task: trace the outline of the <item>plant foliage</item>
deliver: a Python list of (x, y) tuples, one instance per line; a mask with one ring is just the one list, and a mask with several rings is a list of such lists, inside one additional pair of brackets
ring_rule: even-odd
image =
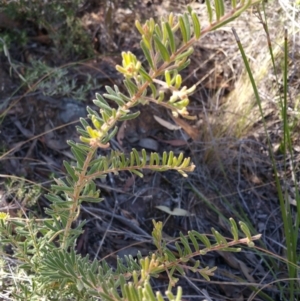
[[(195, 12), (189, 7), (186, 13), (176, 18), (172, 13), (158, 24), (152, 18), (144, 24), (136, 21), (136, 26), (141, 35), (141, 45), (147, 64), (142, 64), (132, 52), (122, 52), (122, 65), (115, 68), (124, 75), (124, 84), (127, 94), (120, 91), (119, 87), (106, 87), (106, 91), (103, 95), (97, 94), (94, 102), (99, 108), (98, 112), (88, 107), (88, 120), (81, 118), (81, 126), (77, 128), (82, 143), (68, 142), (74, 157), (74, 163), (64, 162), (67, 174), (66, 180), (56, 179), (50, 194), (46, 195), (51, 205), (46, 211), (48, 218), (36, 219), (29, 215), (24, 218), (13, 218), (8, 215), (2, 214), (0, 222), (1, 239), (2, 245), (9, 244), (13, 246), (14, 258), (18, 258), (18, 269), (26, 272), (28, 278), (19, 281), (14, 294), (15, 300), (40, 300), (44, 298), (51, 300), (152, 300), (165, 300), (161, 292), (154, 292), (149, 280), (165, 271), (168, 276), (169, 286), (165, 297), (169, 300), (181, 300), (182, 290), (178, 286), (176, 293), (171, 293), (180, 275), (185, 274), (187, 270), (199, 273), (208, 281), (216, 268), (205, 267), (198, 261), (192, 261), (193, 258), (211, 251), (220, 250), (235, 252), (240, 250), (235, 246), (242, 243), (253, 247), (253, 241), (259, 237), (252, 237), (245, 223), (239, 223), (245, 238), (239, 238), (237, 224), (230, 220), (233, 239), (229, 241), (214, 229), (212, 231), (213, 240), (195, 231), (189, 232), (188, 236), (181, 235), (173, 246), (162, 237), (162, 223), (153, 221), (154, 229), (152, 235), (157, 251), (143, 258), (140, 253), (136, 259), (130, 256), (123, 262), (119, 259), (115, 271), (104, 261), (100, 263), (75, 253), (75, 241), (82, 232), (85, 221), (77, 222), (82, 202), (101, 202), (101, 194), (94, 181), (111, 173), (116, 174), (121, 171), (128, 171), (142, 177), (144, 168), (156, 171), (175, 170), (184, 176), (196, 167), (182, 154), (176, 156), (171, 152), (146, 154), (144, 150), (140, 152), (133, 149), (129, 156), (112, 150), (108, 156), (98, 155), (97, 149), (109, 149), (111, 139), (116, 135), (118, 122), (135, 118), (140, 114), (130, 110), (139, 104), (146, 104), (153, 102), (169, 109), (173, 115), (192, 119), (188, 112), (189, 96), (196, 88), (182, 86), (182, 78), (179, 72), (190, 64), (189, 56), (193, 53), (192, 45), (204, 34), (224, 25), (236, 17), (254, 2), (250, 1), (237, 3), (233, 0), (231, 11), (225, 12), (223, 0), (215, 0), (214, 5), (206, 1), (210, 23), (206, 28), (201, 28), (199, 19)], [(165, 90), (171, 91), (171, 97), (166, 97)], [(178, 33), (181, 37), (180, 43), (176, 43)]]

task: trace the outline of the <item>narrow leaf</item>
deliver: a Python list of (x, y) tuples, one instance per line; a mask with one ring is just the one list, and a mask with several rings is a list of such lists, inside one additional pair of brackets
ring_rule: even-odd
[(90, 125), (88, 123), (86, 120), (86, 119), (81, 117), (80, 120), (81, 123), (84, 128), (85, 128)]
[(165, 23), (164, 23), (166, 28), (166, 32), (167, 30), (170, 46), (171, 52), (174, 53), (175, 53), (176, 49), (175, 39), (174, 34), (169, 23), (167, 22)]
[(190, 29), (191, 27), (188, 14), (186, 13), (184, 13), (183, 18), (186, 30), (187, 36), (187, 40), (188, 42), (191, 38), (191, 34)]
[(149, 73), (145, 71), (143, 67), (142, 66), (139, 70), (139, 72), (145, 81), (150, 82), (148, 83), (152, 83), (153, 81), (153, 80), (149, 74), (147, 74)]
[(191, 16), (193, 24), (194, 32), (196, 39), (199, 39), (201, 35), (201, 27), (199, 19), (196, 13), (193, 11), (191, 14)]
[(129, 120), (137, 118), (140, 114), (140, 111), (138, 111), (133, 113), (127, 114), (125, 115), (120, 117), (118, 120), (121, 121)]
[(75, 173), (74, 169), (67, 161), (63, 161), (63, 163), (68, 173), (72, 178), (75, 183), (78, 179), (78, 177)]
[(157, 97), (157, 90), (155, 86), (154, 84), (153, 86), (152, 82), (149, 86), (151, 89), (153, 98), (156, 99)]
[(158, 50), (159, 51), (164, 62), (169, 62), (170, 58), (170, 56), (167, 49), (156, 35), (153, 36), (155, 44)]
[(228, 243), (225, 238), (226, 237), (224, 237), (217, 231), (213, 228), (211, 230), (216, 240), (219, 245), (223, 245), (227, 246), (228, 244)]
[(192, 231), (189, 231), (188, 234), (191, 241), (192, 242), (194, 247), (197, 253), (199, 250), (199, 245), (195, 237), (196, 236), (194, 236)]
[(104, 93), (106, 94), (103, 94), (105, 98), (112, 100), (118, 104), (120, 106), (124, 106), (125, 104), (124, 100), (118, 96), (110, 94)]
[(71, 150), (75, 157), (79, 167), (82, 168), (84, 164), (85, 158), (85, 156), (77, 149), (79, 148), (71, 147)]
[(138, 166), (142, 165), (141, 164), (140, 157), (138, 151), (135, 149), (132, 150), (132, 151), (134, 155), (136, 164)]
[(188, 255), (193, 253), (192, 252), (192, 251), (189, 245), (189, 243), (186, 237), (180, 232), (180, 240), (184, 247), (184, 253)]
[(138, 91), (138, 87), (134, 83), (133, 81), (129, 79), (126, 79), (123, 81), (131, 97)]
[(118, 127), (114, 127), (114, 129), (104, 138), (103, 139), (101, 142), (104, 144), (108, 143), (116, 134), (118, 130)]
[(212, 23), (213, 18), (213, 14), (210, 2), (210, 0), (205, 0), (205, 1), (207, 8), (209, 18), (209, 22)]
[(74, 192), (74, 187), (63, 186), (57, 185), (51, 185), (51, 188), (54, 190), (59, 191), (70, 192)]
[(178, 216), (190, 216), (190, 214), (187, 210), (180, 208), (176, 208), (172, 209), (168, 207), (163, 205), (158, 205), (160, 206), (156, 206), (156, 208), (169, 214), (169, 215)]
[(163, 34), (158, 24), (155, 24), (155, 32), (159, 39), (162, 40), (163, 40)]
[(178, 63), (177, 71), (179, 72), (184, 69), (186, 68), (190, 65), (191, 61), (189, 58), (188, 60), (181, 62)]
[(234, 241), (238, 241), (238, 228), (236, 223), (234, 219), (233, 218), (229, 218), (229, 220), (231, 224), (231, 232), (233, 235)]
[(201, 234), (196, 231), (193, 231), (194, 236), (199, 240), (206, 246), (204, 247), (211, 248), (211, 244), (209, 240), (205, 235)]
[(184, 20), (182, 16), (180, 16), (179, 19), (179, 24), (183, 40), (185, 44), (187, 43), (188, 39), (187, 29), (186, 29)]
[(154, 66), (153, 59), (152, 61), (151, 55), (149, 49), (146, 45), (144, 41), (142, 40), (140, 43), (140, 45), (143, 51), (145, 57), (151, 68), (154, 70), (157, 69)]
[(105, 110), (111, 110), (111, 106), (109, 106), (109, 105), (103, 97), (98, 93), (96, 95), (96, 99), (93, 100), (93, 103), (100, 108), (104, 109)]
[(130, 170), (132, 173), (140, 177), (141, 178), (143, 178), (143, 173), (137, 170)]

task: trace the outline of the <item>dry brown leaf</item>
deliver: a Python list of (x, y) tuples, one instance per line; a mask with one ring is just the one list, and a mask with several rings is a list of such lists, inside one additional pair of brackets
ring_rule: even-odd
[(178, 216), (188, 216), (192, 215), (186, 210), (181, 208), (174, 208), (172, 211), (169, 207), (161, 205), (160, 206), (156, 206), (156, 208), (167, 213), (171, 215)]
[(254, 283), (256, 282), (252, 275), (249, 273), (251, 273), (250, 269), (246, 264), (239, 260), (237, 260), (240, 267), (240, 271), (241, 270), (243, 274), (249, 282)]
[(13, 121), (16, 126), (26, 138), (32, 138), (34, 135), (31, 131), (23, 127), (20, 121), (18, 120), (13, 120)]
[(218, 254), (222, 257), (223, 257), (223, 258), (229, 266), (233, 268), (238, 270), (239, 269), (239, 265), (237, 261), (238, 261), (236, 257), (233, 254), (233, 253), (221, 251), (217, 251)]
[(221, 251), (217, 251), (219, 255), (223, 257), (223, 258), (229, 266), (237, 270), (240, 270), (249, 282), (255, 283), (256, 282), (255, 280), (250, 274), (249, 268), (247, 267), (245, 263), (242, 262), (235, 257), (234, 253), (227, 252)]
[(130, 178), (129, 176), (125, 182), (125, 185), (123, 187), (123, 191), (125, 192), (129, 190), (129, 188), (133, 186), (135, 182), (135, 175), (132, 175)]
[(125, 131), (127, 123), (125, 120), (121, 125), (119, 129), (116, 137), (118, 142), (121, 145), (119, 146), (123, 146), (123, 140), (125, 136)]
[(45, 126), (45, 130), (44, 141), (47, 146), (52, 149), (57, 150), (61, 150), (65, 149), (69, 147), (67, 143), (66, 144), (66, 139), (63, 137), (56, 135), (54, 131), (52, 130), (51, 129), (50, 125), (46, 124)]
[(178, 139), (174, 139), (176, 140), (162, 140), (161, 142), (167, 143), (168, 144), (172, 146), (183, 146), (187, 145), (187, 141)]
[(170, 130), (177, 130), (181, 129), (181, 126), (176, 125), (169, 122), (155, 115), (153, 115), (154, 119), (161, 125), (166, 128)]
[(182, 127), (182, 128), (189, 136), (191, 138), (194, 140), (198, 140), (200, 136), (200, 134), (198, 130), (187, 123), (187, 122), (180, 118), (172, 116), (172, 118), (176, 123), (178, 125)]
[(234, 301), (243, 301), (244, 299), (242, 293), (242, 289), (239, 287), (231, 285), (221, 284), (219, 285), (222, 290), (225, 294), (228, 299)]
[(168, 144), (172, 146), (183, 146), (187, 145), (187, 141), (180, 139), (168, 140), (160, 139), (156, 137), (155, 138), (156, 140), (160, 142)]

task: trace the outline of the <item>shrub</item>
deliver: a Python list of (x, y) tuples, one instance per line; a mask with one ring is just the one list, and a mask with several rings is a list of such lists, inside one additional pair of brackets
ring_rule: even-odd
[[(170, 110), (175, 117), (191, 118), (187, 110), (190, 95), (196, 87), (183, 87), (180, 71), (189, 65), (189, 57), (193, 51), (192, 45), (204, 34), (222, 26), (236, 17), (252, 4), (251, 0), (237, 5), (233, 0), (231, 10), (225, 14), (223, 0), (215, 2), (214, 9), (207, 0), (207, 8), (210, 25), (201, 29), (199, 19), (195, 12), (189, 7), (187, 12), (177, 17), (171, 14), (158, 25), (152, 18), (142, 25), (136, 20), (136, 26), (142, 37), (140, 44), (147, 63), (143, 65), (131, 52), (122, 53), (122, 65), (115, 68), (124, 75), (124, 84), (128, 94), (122, 93), (118, 87), (106, 87), (107, 94), (97, 95), (94, 104), (99, 107), (99, 113), (87, 107), (89, 121), (81, 119), (81, 127), (77, 128), (82, 143), (68, 142), (75, 159), (75, 163), (63, 162), (67, 172), (66, 180), (56, 179), (51, 192), (47, 197), (51, 204), (46, 210), (47, 218), (37, 219), (30, 215), (14, 218), (5, 213), (1, 213), (0, 226), (2, 247), (8, 244), (12, 246), (15, 269), (19, 276), (15, 278), (15, 283), (13, 295), (16, 300), (107, 300), (164, 300), (161, 292), (154, 292), (149, 280), (165, 271), (168, 276), (169, 285), (165, 295), (170, 300), (181, 300), (182, 290), (179, 286), (175, 294), (171, 292), (177, 281), (175, 273), (183, 274), (188, 270), (199, 273), (208, 281), (217, 267), (201, 267), (198, 259), (190, 265), (190, 259), (214, 250), (239, 251), (237, 244), (246, 244), (253, 247), (253, 241), (260, 236), (252, 237), (246, 225), (240, 221), (240, 228), (246, 238), (239, 238), (239, 231), (234, 220), (230, 219), (229, 223), (233, 237), (232, 241), (227, 241), (217, 230), (212, 229), (213, 242), (205, 236), (195, 231), (190, 231), (187, 236), (181, 235), (175, 245), (169, 245), (162, 236), (162, 223), (153, 221), (154, 228), (152, 235), (156, 251), (145, 257), (138, 254), (137, 259), (125, 256), (125, 262), (117, 260), (117, 269), (112, 269), (106, 262), (90, 261), (88, 257), (83, 257), (75, 253), (76, 240), (82, 232), (85, 221), (77, 222), (82, 202), (101, 202), (101, 194), (94, 181), (111, 173), (116, 174), (121, 171), (129, 171), (139, 176), (143, 176), (142, 169), (146, 168), (155, 171), (177, 170), (184, 177), (196, 167), (182, 154), (175, 156), (173, 152), (152, 153), (148, 156), (145, 150), (139, 151), (133, 149), (128, 158), (123, 153), (112, 151), (106, 156), (98, 155), (97, 150), (110, 148), (109, 142), (117, 132), (117, 123), (138, 117), (139, 112), (132, 113), (130, 109), (139, 104), (147, 105), (150, 101)], [(175, 34), (181, 34), (181, 43), (177, 46)], [(165, 97), (164, 89), (169, 90), (171, 95), (167, 100)]]

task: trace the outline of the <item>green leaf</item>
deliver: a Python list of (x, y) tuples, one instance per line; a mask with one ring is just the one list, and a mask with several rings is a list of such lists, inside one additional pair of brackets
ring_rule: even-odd
[(51, 188), (54, 190), (59, 191), (70, 192), (74, 192), (74, 187), (63, 186), (57, 185), (51, 185)]
[(144, 35), (145, 33), (141, 24), (139, 21), (140, 20), (135, 20), (135, 25), (141, 35)]
[(196, 238), (202, 242), (205, 246), (205, 247), (209, 249), (211, 248), (211, 244), (209, 240), (205, 235), (198, 233), (199, 232), (192, 230), (194, 231), (192, 231), (195, 237)]
[(158, 24), (155, 24), (155, 30), (154, 28), (155, 33), (160, 40), (163, 40), (163, 34)]
[(180, 240), (184, 247), (184, 253), (187, 255), (189, 255), (193, 253), (189, 245), (188, 239), (180, 232)]
[(48, 194), (45, 196), (50, 202), (55, 203), (64, 201), (62, 199), (62, 198), (57, 195), (49, 194)]
[(168, 166), (172, 166), (174, 154), (172, 150), (171, 152), (170, 150), (168, 159), (167, 164)]
[(147, 301), (156, 301), (156, 299), (152, 288), (148, 281), (146, 281), (144, 285), (145, 292), (146, 298)]
[(222, 10), (220, 5), (220, 1), (218, 0), (214, 0), (215, 11), (216, 15), (216, 20), (219, 21), (222, 15)]
[(222, 0), (218, 0), (219, 2), (219, 4), (221, 16), (224, 16), (225, 12), (225, 10), (224, 1)]
[(12, 220), (12, 224), (18, 227), (25, 228), (26, 224), (22, 222), (16, 220)]
[(104, 109), (105, 110), (111, 111), (112, 108), (111, 107), (102, 96), (98, 93), (96, 93), (96, 99), (93, 100), (93, 103), (100, 108)]
[(186, 58), (191, 55), (194, 51), (193, 47), (191, 47), (186, 51), (177, 56), (176, 57), (176, 62)]
[(103, 94), (104, 97), (108, 99), (112, 100), (118, 104), (120, 106), (124, 106), (125, 104), (124, 100), (120, 97), (119, 96), (105, 93), (106, 94)]
[(129, 120), (137, 118), (140, 114), (140, 111), (138, 111), (133, 113), (127, 114), (125, 115), (120, 117), (118, 120), (121, 121)]
[(212, 23), (213, 18), (213, 14), (210, 2), (212, 0), (205, 0), (205, 1), (207, 8), (209, 18), (209, 22)]
[(77, 132), (82, 136), (88, 138), (90, 138), (90, 136), (87, 131), (86, 131), (78, 126), (79, 127), (76, 127)]
[(129, 171), (133, 172), (132, 173), (140, 177), (141, 178), (143, 178), (143, 173), (137, 170), (133, 170), (135, 169)]
[(138, 298), (138, 293), (133, 283), (130, 282), (128, 285), (130, 294), (129, 300), (136, 301), (141, 301)]
[(46, 226), (48, 228), (54, 232), (57, 232), (59, 230), (53, 226), (51, 221), (44, 220), (44, 222), (43, 222)]
[(144, 80), (150, 83), (154, 82), (153, 81), (153, 80), (149, 74), (147, 74), (149, 73), (145, 71), (143, 67), (142, 66), (139, 70), (140, 75), (142, 76)]
[(231, 232), (233, 235), (234, 241), (238, 241), (238, 228), (236, 223), (234, 219), (233, 218), (229, 218), (229, 220), (231, 224)]
[(99, 118), (100, 117), (98, 113), (99, 112), (97, 112), (89, 107), (88, 105), (87, 108), (87, 112), (88, 112), (90, 116), (88, 117), (91, 117), (93, 115), (97, 116)]
[(191, 61), (190, 59), (189, 59), (181, 63), (180, 61), (178, 64), (177, 71), (179, 72), (184, 69), (188, 67), (190, 65)]
[(118, 92), (118, 96), (122, 98), (123, 100), (127, 102), (131, 102), (133, 100), (131, 98), (120, 92)]
[(140, 156), (137, 150), (135, 149), (133, 149), (132, 152), (134, 155), (135, 161), (137, 166), (143, 165), (142, 164), (142, 163), (140, 159)]
[(84, 196), (80, 196), (79, 199), (81, 201), (92, 203), (99, 203), (103, 201), (105, 199), (101, 198), (90, 197)]
[(104, 139), (103, 137), (102, 143), (105, 144), (111, 140), (116, 134), (118, 130), (118, 127), (114, 127), (114, 128)]
[(191, 13), (191, 16), (193, 24), (194, 32), (196, 39), (199, 39), (201, 35), (201, 27), (199, 19), (197, 15), (193, 10)]
[(228, 243), (225, 238), (226, 237), (224, 237), (217, 231), (213, 228), (211, 229), (212, 233), (217, 241), (218, 244), (221, 245), (227, 246), (228, 244)]
[(79, 149), (74, 147), (71, 147), (71, 150), (76, 159), (77, 163), (78, 163), (78, 167), (82, 168), (83, 166), (85, 161), (85, 157)]
[(183, 18), (186, 30), (187, 36), (187, 40), (188, 42), (191, 38), (191, 25), (189, 19), (189, 17), (187, 13), (184, 13)]
[(199, 244), (196, 239), (195, 236), (194, 236), (192, 231), (188, 231), (188, 234), (191, 241), (192, 242), (194, 247), (197, 253), (199, 250)]
[(144, 165), (147, 161), (147, 154), (145, 149), (142, 149), (141, 152), (142, 158), (143, 163), (144, 161)]
[(154, 84), (153, 86), (152, 82), (149, 86), (152, 92), (152, 96), (155, 100), (157, 97), (157, 90), (155, 86)]
[(170, 58), (170, 56), (167, 49), (156, 35), (154, 35), (153, 38), (156, 46), (164, 62), (169, 62)]
[[(104, 110), (102, 110), (101, 113), (103, 120), (105, 124), (108, 124), (109, 120), (111, 116), (112, 115), (108, 114), (110, 113)], [(100, 128), (102, 127), (98, 128), (98, 131)]]
[(152, 49), (152, 46), (151, 46), (149, 38), (147, 38), (144, 34), (142, 37), (142, 40), (145, 45), (145, 47), (149, 49), (149, 50)]
[(165, 22), (164, 25), (166, 29), (168, 35), (170, 46), (171, 52), (174, 53), (175, 53), (176, 49), (175, 39), (174, 34), (169, 23), (167, 22)]
[(69, 140), (66, 142), (72, 147), (78, 148), (83, 154), (88, 155), (86, 154), (90, 151), (90, 147), (82, 143), (77, 143), (73, 142), (75, 141)]
[(78, 275), (77, 276), (74, 270), (74, 265), (70, 264), (66, 262), (65, 264), (65, 268), (70, 275), (71, 277), (72, 275), (75, 279), (79, 276)]
[(248, 227), (245, 222), (240, 221), (239, 224), (241, 229), (246, 236), (248, 240), (248, 246), (250, 247), (254, 247), (254, 242), (253, 244), (252, 239), (250, 231)]
[(224, 14), (224, 5), (223, 0), (215, 0), (215, 8), (217, 21), (221, 20), (220, 19)]
[(111, 297), (106, 293), (100, 292), (96, 292), (92, 290), (91, 291), (95, 293), (95, 297), (99, 297), (100, 295), (101, 299), (101, 300), (110, 301), (115, 301), (116, 299), (112, 297)]
[[(185, 274), (184, 269), (180, 266), (178, 265), (177, 264), (175, 268), (177, 272), (178, 271), (183, 277)], [(174, 281), (175, 279), (175, 281), (179, 279), (175, 278), (173, 278)]]
[(137, 93), (138, 89), (138, 88), (134, 82), (130, 79), (126, 78), (128, 79), (126, 79), (123, 81), (131, 97), (136, 93)]
[(69, 175), (70, 175), (74, 182), (75, 182), (78, 180), (78, 176), (75, 173), (74, 169), (67, 161), (63, 161), (63, 163)]
[(187, 29), (185, 25), (185, 22), (183, 16), (179, 16), (179, 25), (181, 32), (184, 43), (185, 45), (188, 41), (188, 36)]
[(81, 123), (84, 128), (87, 128), (85, 127), (89, 126), (89, 124), (86, 120), (86, 119), (81, 117), (80, 120)]

